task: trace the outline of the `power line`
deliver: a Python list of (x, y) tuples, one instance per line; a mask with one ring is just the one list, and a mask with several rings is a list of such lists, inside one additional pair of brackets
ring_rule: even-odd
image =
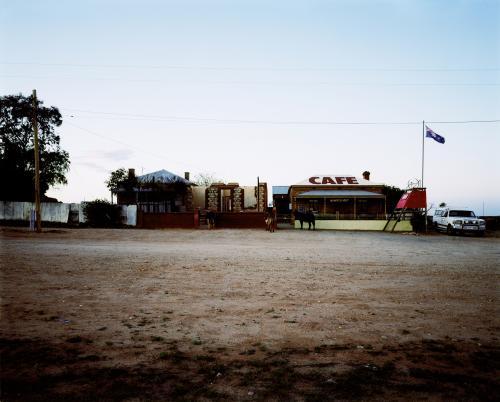
[[(65, 124), (68, 124), (78, 129), (95, 136), (106, 140), (114, 142), (133, 150), (148, 154), (163, 161), (167, 159), (165, 155), (161, 156), (145, 149), (139, 148), (127, 143), (98, 133), (75, 124), (67, 121), (65, 121)], [(169, 155), (168, 160), (176, 163), (180, 165), (186, 164), (175, 160), (173, 160)], [(203, 171), (199, 166), (193, 166), (191, 163), (191, 166)]]
[(132, 114), (93, 111), (64, 108), (66, 110), (99, 115), (114, 116), (118, 118), (127, 117), (146, 120), (153, 119), (160, 120), (198, 122), (233, 123), (240, 124), (260, 124), (283, 125), (404, 125), (421, 124), (421, 121), (407, 122), (345, 122), (323, 121), (283, 121), (263, 120), (241, 119), (227, 119), (209, 118), (191, 117), (169, 116), (154, 115)]
[(387, 67), (315, 67), (283, 66), (285, 67), (273, 66), (247, 67), (231, 66), (221, 66), (165, 65), (145, 65), (123, 64), (93, 64), (71, 63), (50, 63), (28, 62), (11, 62), (5, 61), (0, 63), (4, 65), (29, 65), (53, 67), (93, 68), (111, 68), (134, 69), (159, 69), (182, 70), (216, 70), (225, 71), (229, 70), (238, 71), (361, 71), (396, 72), (469, 72), (478, 71), (482, 72), (491, 71), (500, 71), (500, 67), (480, 67), (458, 68), (440, 68), (430, 67), (428, 68), (404, 67), (399, 68)]
[(465, 120), (463, 121), (426, 121), (426, 123), (441, 124), (460, 124), (479, 123), (495, 123), (500, 122), (500, 120)]
[[(140, 120), (158, 120), (175, 121), (198, 122), (209, 122), (235, 124), (258, 124), (281, 125), (420, 125), (422, 121), (348, 121), (344, 122), (336, 121), (287, 121), (265, 120), (241, 119), (221, 119), (215, 118), (187, 117), (154, 115), (134, 114), (110, 112), (104, 112), (78, 109), (64, 108), (62, 110), (99, 115), (109, 116), (113, 116), (117, 118), (130, 118)], [(500, 122), (500, 119), (492, 119), (490, 120), (478, 120), (444, 121), (427, 121), (428, 123), (445, 124), (458, 124), (481, 123), (495, 123)]]
[(500, 86), (500, 83), (494, 82), (453, 82), (449, 83), (443, 82), (401, 82), (397, 83), (383, 82), (343, 82), (321, 81), (251, 81), (253, 80), (239, 81), (230, 80), (222, 81), (204, 80), (192, 81), (194, 80), (185, 81), (161, 79), (102, 77), (60, 76), (38, 76), (22, 74), (16, 75), (1, 74), (0, 77), (10, 79), (58, 80), (83, 81), (146, 83), (175, 83), (176, 85), (213, 86), (254, 86), (277, 87), (299, 86), (314, 87), (320, 86), (325, 87), (329, 86), (334, 87), (354, 87), (358, 86), (365, 87), (495, 87)]
[(0, 64), (9, 65), (30, 65), (54, 67), (100, 68), (159, 69), (192, 70), (236, 70), (263, 71), (267, 70), (272, 71), (281, 71), (285, 70), (296, 71), (387, 71), (391, 72), (398, 71), (420, 71), (424, 72), (433, 71), (498, 71), (500, 68), (493, 68), (489, 67), (483, 68), (382, 68), (378, 67), (368, 68), (344, 67), (262, 67), (247, 67), (225, 66), (200, 66), (178, 65), (142, 65), (120, 64), (88, 64), (66, 63), (47, 63), (25, 62), (0, 62)]

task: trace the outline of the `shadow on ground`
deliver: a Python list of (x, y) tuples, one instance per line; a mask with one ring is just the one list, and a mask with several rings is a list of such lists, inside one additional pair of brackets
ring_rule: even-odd
[(210, 350), (205, 354), (196, 355), (179, 350), (175, 343), (164, 343), (164, 350), (147, 363), (116, 367), (106, 355), (109, 350), (96, 350), (91, 343), (79, 337), (67, 338), (66, 344), (52, 345), (41, 340), (1, 339), (1, 401), (90, 400), (275, 400), (387, 400), (393, 399), (494, 400), (500, 391), (500, 350), (497, 345), (482, 345), (477, 342), (450, 340), (414, 342), (377, 348), (367, 345), (320, 345), (311, 349), (295, 349), (269, 350), (258, 344), (237, 353), (226, 353), (223, 348)]

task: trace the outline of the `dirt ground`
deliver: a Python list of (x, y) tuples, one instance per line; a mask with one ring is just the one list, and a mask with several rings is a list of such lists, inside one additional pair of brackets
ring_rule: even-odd
[(443, 235), (420, 236), (400, 234), (356, 232), (282, 230), (272, 234), (261, 230), (163, 230), (47, 229), (40, 235), (22, 229), (0, 228), (1, 296), (1, 401), (84, 400), (452, 400), (497, 400), (500, 389), (500, 316), (499, 312), (500, 238), (450, 237)]

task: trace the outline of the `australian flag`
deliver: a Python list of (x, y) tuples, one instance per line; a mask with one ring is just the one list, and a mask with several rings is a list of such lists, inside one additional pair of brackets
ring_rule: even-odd
[(436, 133), (431, 129), (427, 126), (425, 126), (426, 132), (426, 137), (427, 137), (431, 138), (440, 143), (443, 144), (445, 143), (445, 138), (441, 136)]

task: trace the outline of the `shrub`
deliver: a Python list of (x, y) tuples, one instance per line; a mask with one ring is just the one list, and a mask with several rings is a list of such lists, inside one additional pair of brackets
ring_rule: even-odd
[(83, 211), (88, 225), (92, 227), (114, 227), (121, 226), (121, 207), (110, 203), (106, 200), (101, 199), (97, 199), (93, 201), (87, 202), (83, 205)]

